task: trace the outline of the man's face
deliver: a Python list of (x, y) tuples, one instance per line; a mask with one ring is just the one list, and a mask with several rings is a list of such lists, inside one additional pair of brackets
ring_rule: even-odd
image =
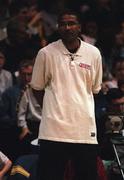
[(26, 67), (23, 67), (20, 72), (20, 76), (22, 83), (26, 85), (28, 83), (31, 81), (32, 74), (33, 68), (34, 67), (30, 65)]
[(62, 39), (66, 41), (70, 41), (74, 40), (78, 37), (81, 27), (80, 29), (80, 25), (76, 16), (74, 15), (68, 14), (66, 14), (62, 16), (58, 23), (58, 30)]

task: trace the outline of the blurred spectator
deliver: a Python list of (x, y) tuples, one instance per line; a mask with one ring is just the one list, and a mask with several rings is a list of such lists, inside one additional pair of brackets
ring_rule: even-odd
[(5, 57), (3, 53), (1, 51), (0, 54), (0, 98), (1, 100), (1, 96), (2, 94), (5, 90), (13, 85), (13, 81), (12, 74), (8, 71), (4, 69), (5, 59)]
[[(24, 90), (19, 99), (17, 107), (17, 124), (20, 129), (19, 139), (22, 147), (24, 148), (22, 149), (21, 147), (21, 154), (29, 154), (31, 151), (31, 141), (37, 138), (38, 138), (39, 125), (41, 120), (41, 108), (39, 104), (37, 102), (34, 96), (30, 87), (30, 85), (27, 85), (24, 89)], [(31, 71), (30, 73), (32, 73)]]
[(52, 1), (46, 0), (45, 0), (42, 2), (39, 0), (38, 2), (40, 10), (41, 10), (42, 15), (42, 19), (45, 31), (46, 39), (49, 40), (49, 38), (57, 29), (56, 25), (57, 23), (58, 12), (62, 11), (62, 10), (64, 6), (64, 0), (59, 1), (57, 0)]
[(113, 61), (118, 61), (118, 57), (120, 57), (124, 58), (124, 33), (120, 32), (118, 33), (116, 33), (115, 36), (115, 41), (112, 47), (110, 54), (110, 58), (111, 64), (109, 65), (113, 66), (111, 65), (115, 62)]
[(6, 38), (7, 37), (6, 26), (8, 22), (8, 21), (10, 18), (9, 8), (10, 2), (9, 0), (1, 0), (0, 3), (0, 40), (2, 40)]
[[(18, 138), (19, 132), (17, 125), (16, 107), (18, 99), (23, 90), (24, 86), (29, 82), (29, 77), (28, 73), (31, 71), (32, 73), (32, 67), (33, 69), (32, 62), (33, 61), (25, 60), (21, 62), (19, 69), (19, 74), (17, 84), (16, 84), (12, 87), (7, 89), (2, 95), (2, 99), (0, 105), (0, 145), (1, 149), (5, 152), (8, 157), (13, 160), (14, 159), (19, 155), (19, 140)], [(16, 149), (16, 151), (14, 150), (13, 152), (13, 149)]]
[(118, 83), (118, 87), (116, 88), (111, 88), (108, 92), (107, 96), (108, 96), (109, 103), (109, 107), (108, 111), (112, 113), (119, 114), (119, 113), (122, 114), (124, 113), (124, 79), (120, 80), (118, 80), (117, 85)]
[[(20, 14), (19, 12), (18, 15), (9, 21), (7, 25), (7, 38), (2, 41), (0, 41), (0, 48), (4, 53), (6, 57), (6, 59), (5, 68), (13, 73), (16, 71), (17, 71), (19, 64), (20, 63), (22, 59), (28, 58), (29, 59), (34, 58), (34, 57), (39, 49), (41, 48), (41, 42), (40, 38), (36, 38), (28, 33), (26, 23), (28, 22), (23, 21), (25, 16), (22, 19), (22, 15), (21, 17)], [(27, 19), (27, 14), (26, 17)], [(21, 18), (21, 21), (20, 19)]]
[(33, 5), (29, 6), (27, 14), (28, 21), (27, 24), (28, 30), (27, 30), (31, 36), (36, 36), (40, 38), (41, 43), (41, 47), (44, 47), (47, 43), (47, 41), (45, 35), (45, 29), (44, 25), (42, 12), (39, 11), (37, 6), (36, 5)]
[(83, 30), (81, 35), (84, 41), (93, 45), (96, 45), (97, 39), (98, 28), (96, 22), (92, 20), (90, 21), (85, 23), (85, 24), (82, 28)]
[(118, 81), (120, 80), (124, 80), (124, 57), (120, 57), (120, 56), (116, 58), (113, 63), (112, 66), (111, 72), (113, 76), (112, 82), (114, 86), (114, 87), (118, 87)]

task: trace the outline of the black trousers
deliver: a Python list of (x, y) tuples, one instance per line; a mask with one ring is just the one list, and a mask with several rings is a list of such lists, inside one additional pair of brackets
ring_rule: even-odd
[(64, 180), (64, 174), (66, 165), (69, 160), (71, 160), (72, 161), (74, 165), (75, 175), (75, 179), (78, 180), (97, 180), (97, 145), (84, 144), (72, 143), (67, 143), (51, 141), (43, 140), (41, 140), (39, 141), (40, 145), (39, 165), (39, 180)]

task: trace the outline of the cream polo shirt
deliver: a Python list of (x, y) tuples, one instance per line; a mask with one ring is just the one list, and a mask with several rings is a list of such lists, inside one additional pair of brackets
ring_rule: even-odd
[(102, 78), (102, 67), (101, 56), (99, 50), (95, 47), (89, 44), (82, 41), (79, 49), (75, 54), (71, 54), (66, 48), (62, 42), (62, 39), (52, 43), (40, 50), (37, 56), (33, 71), (31, 83), (32, 88), (36, 90), (40, 90), (45, 88), (45, 93), (43, 102), (42, 119), (40, 124), (39, 135), (39, 139), (42, 139), (56, 141), (76, 143), (80, 143), (97, 144), (97, 139), (95, 118), (94, 111), (94, 102), (93, 93), (98, 93), (101, 88)]

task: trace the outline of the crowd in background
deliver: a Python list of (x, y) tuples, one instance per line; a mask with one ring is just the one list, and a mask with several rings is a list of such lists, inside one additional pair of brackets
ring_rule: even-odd
[(27, 58), (34, 58), (38, 49), (59, 38), (59, 36), (57, 33), (57, 16), (60, 11), (64, 8), (69, 8), (75, 11), (79, 14), (81, 21), (82, 29), (81, 36), (85, 41), (95, 45), (100, 49), (103, 56), (103, 60), (104, 64), (108, 66), (109, 70), (111, 70), (113, 62), (120, 56), (124, 57), (124, 51), (123, 47), (124, 45), (124, 14), (123, 10), (124, 8), (124, 4), (123, 0), (81, 0), (74, 1), (76, 0), (47, 1), (33, 0), (29, 1), (25, 0), (20, 1), (16, 0), (1, 0), (0, 5), (0, 50), (2, 50), (6, 58), (5, 68), (12, 72), (16, 71), (19, 63), (22, 59)]
[[(96, 105), (96, 117), (98, 129), (98, 139), (100, 144), (104, 143), (104, 139), (106, 128), (104, 118), (108, 109), (115, 112), (117, 109), (112, 110), (112, 105), (120, 105), (117, 111), (124, 112), (123, 106), (121, 106), (124, 102), (124, 0), (60, 0), (62, 1), (54, 0), (51, 1), (47, 0), (20, 0), (1, 0), (0, 3), (0, 148), (10, 159), (14, 160), (23, 153), (27, 153), (27, 148), (29, 150), (28, 142), (37, 137), (36, 136), (26, 137), (26, 135), (30, 132), (30, 128), (24, 129), (22, 124), (26, 127), (28, 126), (23, 123), (16, 123), (18, 118), (17, 113), (19, 108), (18, 104), (20, 103), (20, 96), (24, 95), (25, 91), (31, 88), (26, 86), (30, 81), (32, 70), (34, 59), (39, 49), (58, 39), (59, 35), (57, 31), (57, 20), (58, 14), (62, 9), (67, 8), (71, 9), (79, 14), (82, 28), (80, 36), (81, 39), (99, 48), (101, 52), (103, 60), (103, 80), (102, 89), (95, 99)], [(111, 159), (106, 152), (103, 157), (106, 158)], [(26, 96), (30, 99), (30, 95)], [(28, 105), (28, 101), (26, 98), (26, 102)]]

